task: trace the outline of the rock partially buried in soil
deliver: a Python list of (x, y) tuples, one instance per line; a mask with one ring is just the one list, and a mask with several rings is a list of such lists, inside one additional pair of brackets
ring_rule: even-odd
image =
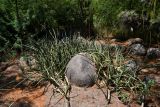
[(158, 69), (156, 68), (144, 68), (140, 70), (141, 74), (147, 74), (145, 75), (150, 74), (157, 74), (158, 73)]
[(114, 42), (119, 42), (120, 40), (113, 38), (115, 39), (111, 39), (111, 43)]
[(138, 69), (139, 67), (137, 63), (135, 62), (137, 61), (131, 60), (130, 60), (126, 62), (126, 68), (127, 70), (132, 72), (135, 73)]
[(11, 65), (13, 66), (8, 66), (10, 67), (6, 68), (6, 70), (1, 72), (2, 77), (0, 79), (0, 85), (5, 84), (7, 84), (12, 81), (13, 82), (19, 82), (19, 81), (21, 78), (22, 72), (18, 65)]
[(95, 63), (91, 60), (90, 56), (86, 53), (80, 53), (78, 54), (71, 58), (71, 59), (68, 64), (66, 68), (66, 77), (67, 77), (69, 82), (74, 85), (76, 86), (83, 87), (90, 87), (94, 85), (97, 78), (96, 69)]
[(131, 45), (129, 49), (130, 49), (130, 52), (128, 52), (134, 55), (138, 55), (142, 56), (146, 54), (146, 50), (144, 46), (141, 44), (135, 44)]
[(26, 59), (23, 57), (21, 57), (19, 61), (18, 60), (19, 65), (22, 69), (26, 71), (32, 69), (36, 69), (37, 67), (37, 63), (36, 59), (32, 56), (28, 56)]
[(127, 41), (129, 46), (133, 44), (138, 44), (139, 43), (140, 44), (144, 41), (140, 38), (133, 38), (128, 40)]
[(147, 51), (147, 53), (146, 58), (149, 59), (153, 59), (160, 58), (160, 49), (158, 48), (149, 48)]
[(18, 61), (19, 65), (21, 68), (22, 69), (25, 71), (28, 71), (30, 69), (27, 63), (27, 61), (25, 61), (24, 57), (21, 57)]

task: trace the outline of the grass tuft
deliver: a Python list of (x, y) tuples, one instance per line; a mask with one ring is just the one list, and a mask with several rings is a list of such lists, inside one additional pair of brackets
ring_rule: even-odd
[[(48, 80), (50, 83), (54, 85), (57, 89), (65, 98), (69, 100), (69, 98), (68, 93), (70, 89), (70, 85), (67, 81), (64, 74), (66, 65), (73, 56), (81, 52), (87, 52), (95, 63), (97, 68), (98, 79), (104, 81), (106, 85), (108, 88), (113, 87), (114, 87), (112, 91), (116, 92), (119, 96), (119, 97), (125, 104), (129, 103), (130, 99), (129, 95), (123, 94), (126, 90), (129, 94), (130, 93), (142, 96), (146, 94), (149, 90), (152, 82), (147, 83), (139, 79), (136, 73), (128, 71), (127, 67), (125, 65), (126, 58), (122, 55), (122, 49), (118, 48), (113, 49), (113, 47), (106, 45), (97, 44), (93, 41), (88, 41), (83, 39), (75, 38), (71, 38), (73, 39), (67, 38), (62, 40), (58, 40), (55, 38), (52, 40), (48, 40), (44, 39), (39, 41), (32, 44), (32, 49), (34, 53), (34, 55), (38, 63), (39, 73), (40, 71), (43, 75), (44, 79)], [(126, 101), (124, 100), (127, 99)]]

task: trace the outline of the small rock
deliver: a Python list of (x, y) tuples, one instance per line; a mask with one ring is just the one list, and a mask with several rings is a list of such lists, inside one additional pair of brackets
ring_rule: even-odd
[(0, 84), (5, 84), (3, 83), (7, 84), (7, 83), (12, 81), (17, 82), (21, 79), (20, 74), (21, 76), (22, 72), (20, 68), (16, 65), (11, 65), (13, 66), (8, 67), (5, 71), (1, 72), (2, 77), (0, 79)]
[(157, 68), (143, 68), (145, 69), (141, 69), (141, 73), (144, 74), (156, 74), (158, 72)]
[(147, 51), (147, 56), (146, 54), (147, 59), (153, 59), (160, 58), (160, 49), (158, 48), (149, 48)]
[(37, 67), (37, 60), (32, 56), (28, 57), (28, 61), (27, 59), (28, 65), (29, 65), (31, 69), (36, 69)]
[(114, 42), (119, 42), (121, 40), (116, 39), (112, 39), (109, 41)]
[(131, 45), (129, 49), (129, 53), (133, 54), (134, 55), (138, 55), (142, 56), (146, 54), (146, 50), (144, 46), (141, 44), (135, 44)]
[(19, 66), (25, 71), (26, 71), (30, 69), (28, 65), (26, 59), (25, 61), (24, 57), (21, 57), (18, 62)]
[(143, 43), (143, 40), (140, 38), (131, 38), (133, 39), (129, 39), (127, 42), (129, 46), (133, 44), (139, 44)]
[(88, 54), (86, 53), (80, 53), (76, 55), (72, 58), (71, 59), (68, 64), (66, 68), (66, 76), (71, 84), (73, 84), (80, 87), (90, 87), (94, 85), (97, 78), (96, 69), (95, 63), (93, 62), (92, 61)]
[(130, 60), (126, 62), (126, 70), (130, 71), (135, 72), (137, 71), (139, 67), (137, 63), (135, 62), (137, 61), (131, 60)]
[(20, 67), (24, 70), (26, 71), (32, 69), (36, 69), (37, 67), (37, 63), (36, 59), (32, 56), (27, 57), (26, 59), (23, 57), (20, 58), (19, 63)]
[(149, 73), (149, 70), (147, 69), (142, 69), (141, 72), (144, 73)]

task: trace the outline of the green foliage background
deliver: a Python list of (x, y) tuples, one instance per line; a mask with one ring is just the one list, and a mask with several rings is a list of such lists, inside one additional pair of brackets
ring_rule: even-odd
[[(160, 2), (157, 0), (149, 0), (151, 1), (145, 0), (93, 0), (94, 2), (95, 12), (94, 17), (95, 27), (96, 25), (98, 29), (104, 29), (104, 28), (116, 35), (120, 33), (120, 35), (127, 36), (125, 35), (132, 37), (134, 36), (139, 37), (146, 40), (147, 41), (151, 39), (156, 40), (157, 38), (160, 39), (160, 34), (159, 36), (160, 31), (158, 26), (160, 26)], [(135, 20), (133, 19), (132, 23), (129, 23), (129, 25), (125, 25), (125, 27), (124, 29), (121, 25), (125, 23), (121, 23), (121, 20), (119, 16), (122, 12), (131, 12), (134, 11), (137, 15), (139, 20)], [(131, 27), (135, 28), (135, 30), (133, 32), (129, 32)], [(131, 21), (133, 17), (133, 16), (131, 13), (130, 15)], [(137, 22), (140, 25), (132, 25)]]
[[(99, 35), (104, 30), (113, 34), (114, 35), (132, 37), (140, 37), (148, 41), (160, 40), (160, 2), (157, 0), (149, 0), (151, 1), (145, 0), (0, 0), (0, 54), (3, 54), (9, 49), (23, 48), (22, 44), (23, 45), (28, 43), (32, 39), (37, 39), (41, 38), (45, 36), (49, 36), (56, 33), (59, 39), (63, 38), (63, 37), (68, 35), (72, 35), (76, 32), (80, 32), (82, 36), (95, 37), (95, 35)], [(118, 16), (123, 12), (130, 12), (130, 13), (134, 12), (138, 16), (138, 20), (132, 20), (131, 23), (127, 24), (122, 23), (122, 19)], [(134, 21), (139, 24), (138, 26), (133, 24)], [(135, 29), (131, 33), (131, 27)], [(132, 13), (129, 17), (133, 18)], [(104, 34), (101, 35), (104, 36)]]

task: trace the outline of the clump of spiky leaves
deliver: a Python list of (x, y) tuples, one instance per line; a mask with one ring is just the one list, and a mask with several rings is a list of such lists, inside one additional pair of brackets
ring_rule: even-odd
[[(114, 48), (114, 50), (113, 51), (113, 47), (105, 47), (106, 51), (105, 50), (101, 51), (100, 50), (91, 54), (93, 59), (96, 63), (98, 68), (99, 78), (100, 79), (104, 81), (109, 90), (111, 90), (114, 92), (116, 92), (119, 98), (123, 103), (127, 104), (131, 103), (131, 101), (134, 95), (139, 96), (137, 97), (142, 98), (146, 95), (150, 94), (149, 91), (151, 87), (152, 86), (154, 85), (154, 81), (150, 79), (151, 80), (146, 81), (142, 80), (139, 78), (137, 72), (138, 72), (138, 68), (133, 71), (129, 70), (127, 67), (125, 62), (127, 61), (126, 57), (123, 56), (122, 51), (120, 48)], [(110, 101), (109, 97), (106, 98)], [(109, 94), (108, 92), (108, 96), (111, 96)], [(142, 100), (141, 101), (142, 103)]]
[[(85, 39), (78, 37), (80, 38), (76, 38), (70, 39), (71, 38), (66, 38), (62, 40), (59, 40), (55, 38), (51, 39), (53, 40), (48, 40), (44, 39), (34, 43), (33, 48), (35, 57), (37, 61), (39, 67), (39, 71), (43, 74), (43, 77), (56, 87), (61, 94), (69, 101), (68, 93), (70, 88), (69, 84), (65, 78), (65, 76), (64, 74), (66, 66), (69, 61), (74, 55), (79, 53), (82, 52), (93, 53), (93, 52), (102, 51), (102, 47), (97, 45), (93, 42), (88, 42), (87, 40), (83, 40)], [(99, 53), (101, 52), (97, 52)]]
[(130, 96), (126, 95), (125, 96), (121, 94), (124, 90), (133, 93), (144, 95), (145, 91), (146, 90), (144, 89), (149, 90), (149, 88), (146, 89), (146, 84), (137, 77), (136, 72), (132, 72), (128, 71), (124, 63), (125, 61), (125, 57), (123, 57), (121, 50), (118, 48), (114, 48), (107, 45), (96, 44), (95, 42), (90, 42), (84, 39), (80, 38), (71, 38), (73, 39), (68, 38), (61, 40), (55, 38), (51, 40), (44, 39), (37, 42), (33, 44), (34, 54), (39, 66), (39, 70), (43, 75), (43, 77), (56, 87), (59, 92), (68, 100), (68, 106), (70, 100), (68, 95), (69, 89), (70, 91), (70, 86), (66, 79), (64, 74), (66, 65), (73, 56), (81, 52), (85, 52), (89, 53), (92, 59), (96, 64), (97, 69), (98, 79), (102, 80), (105, 82), (106, 86), (110, 87), (110, 86), (114, 87), (114, 91), (117, 92), (123, 102), (123, 100), (127, 99), (126, 103), (129, 103), (129, 97)]

